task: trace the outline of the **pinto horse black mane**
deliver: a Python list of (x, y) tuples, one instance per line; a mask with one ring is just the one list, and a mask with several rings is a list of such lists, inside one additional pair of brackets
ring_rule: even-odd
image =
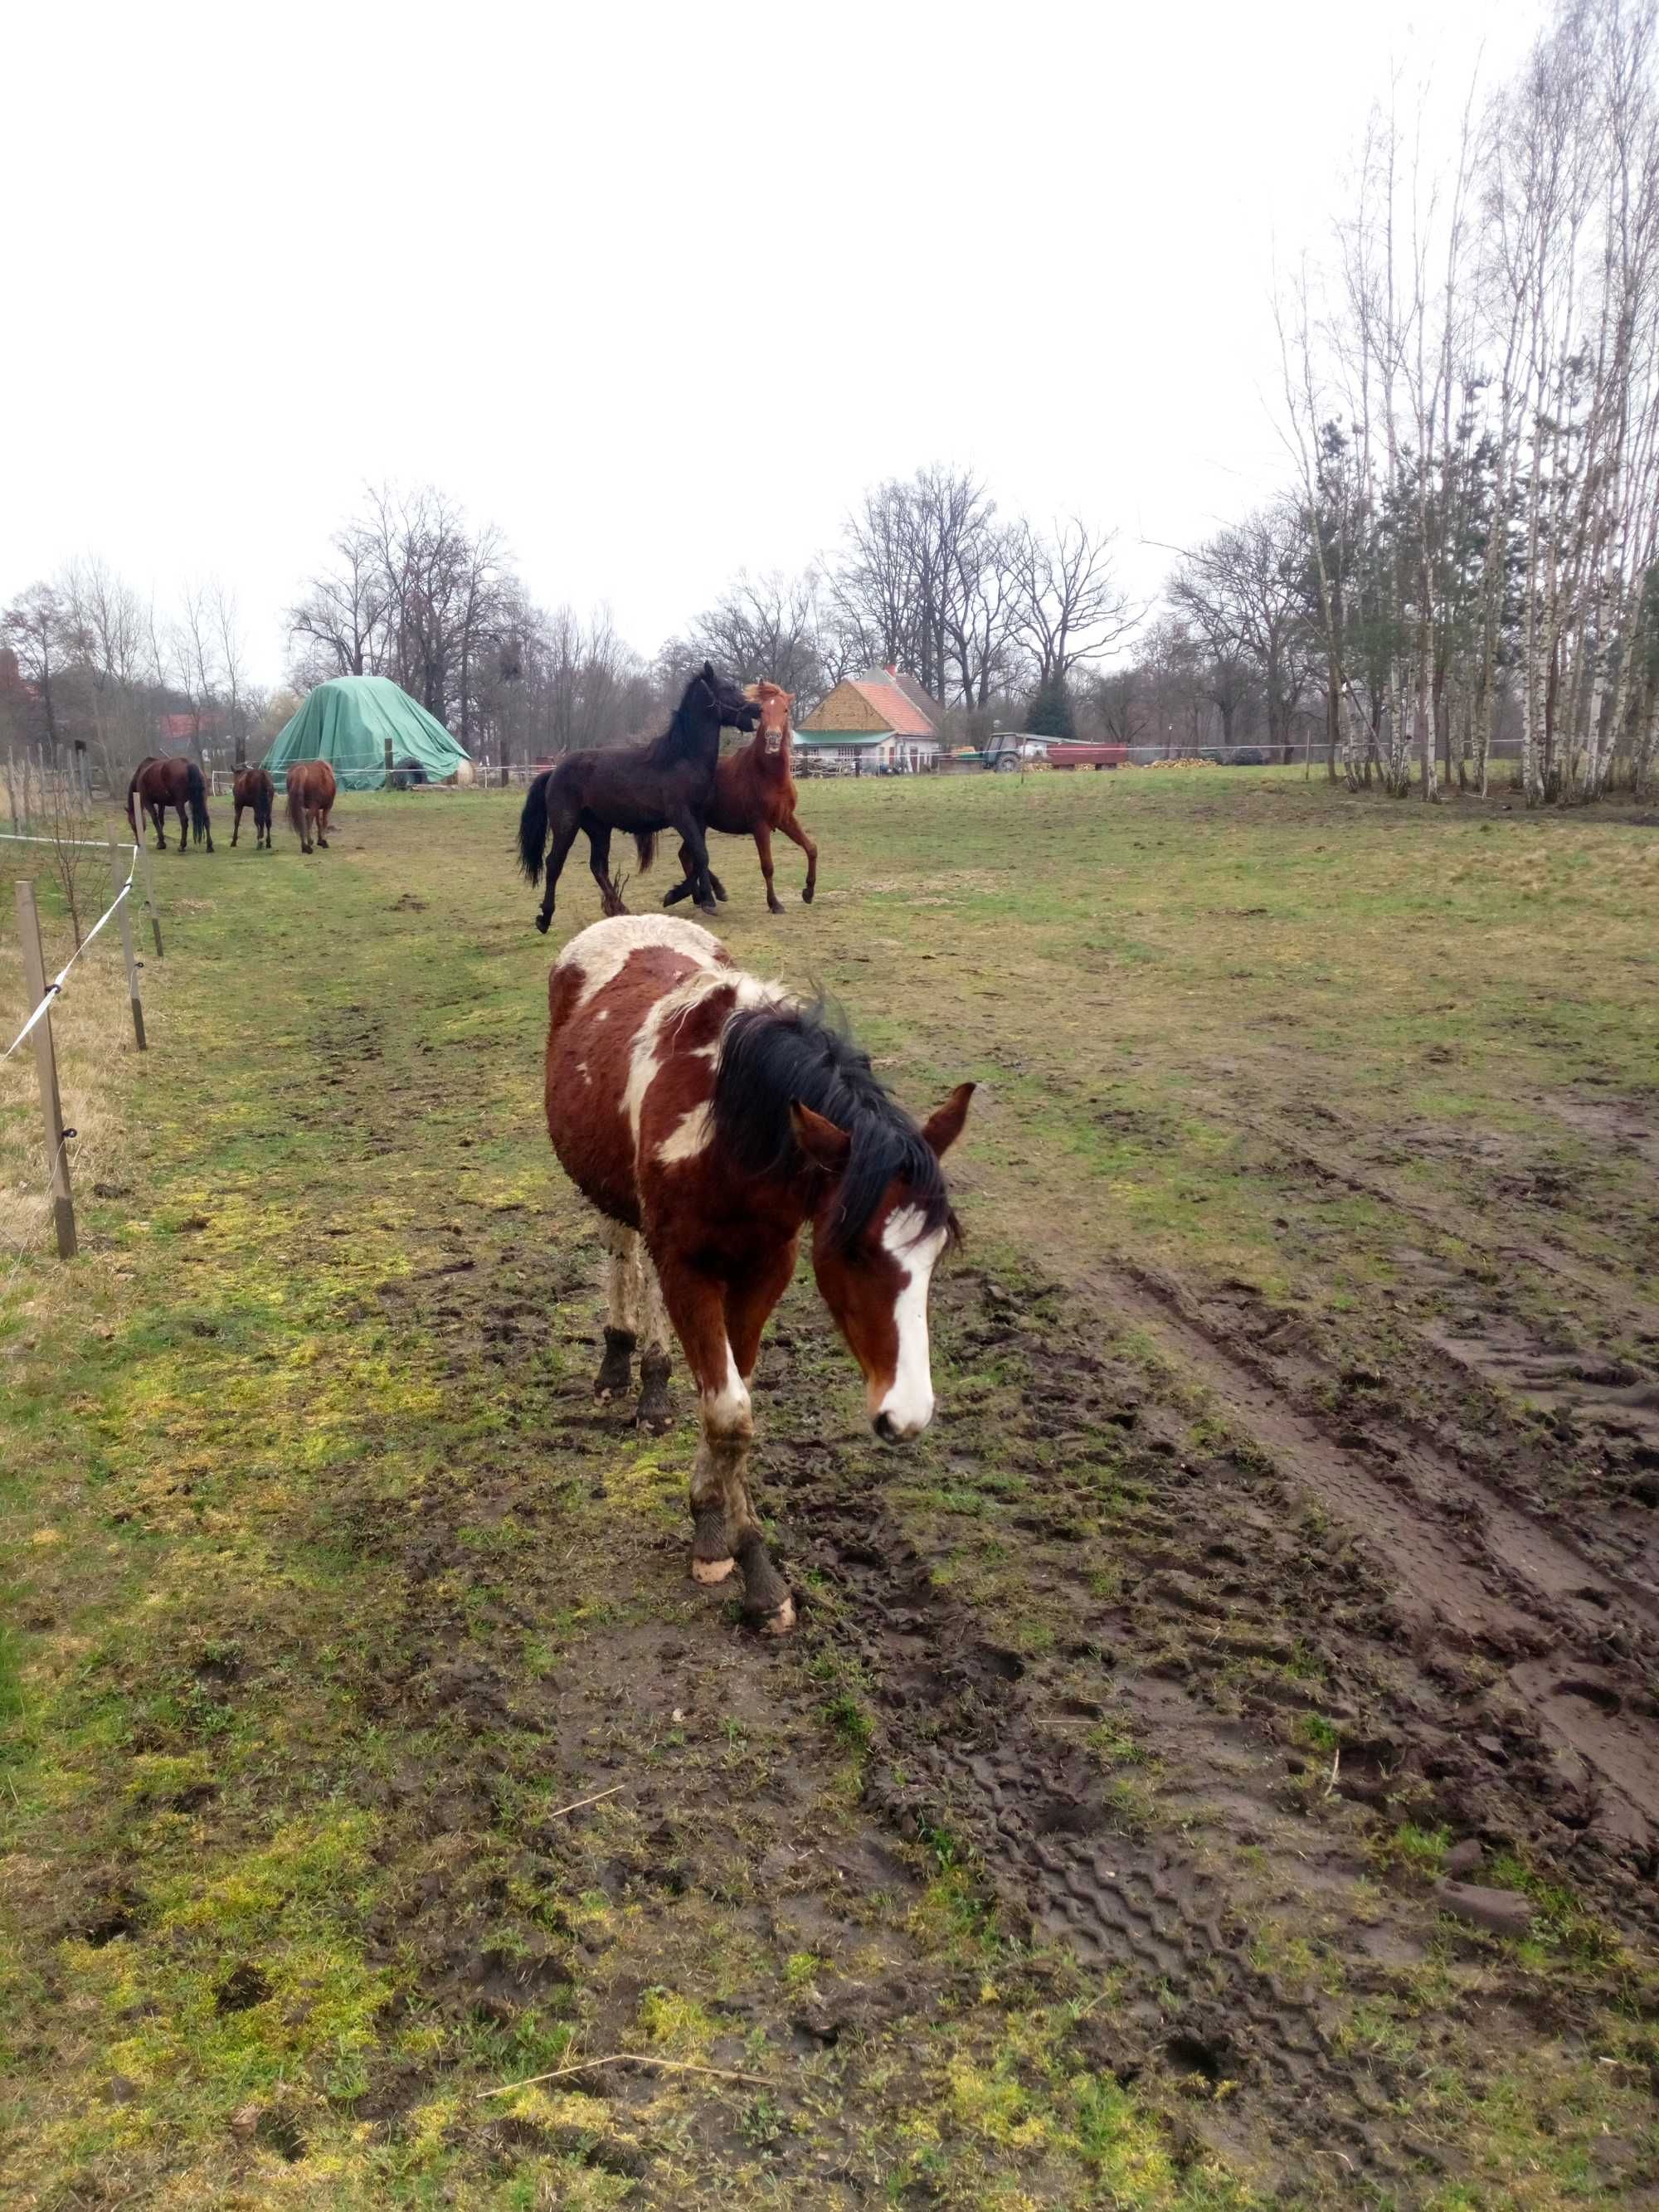
[(954, 1243), (959, 1233), (939, 1160), (918, 1127), (874, 1073), (868, 1056), (822, 1006), (775, 1003), (739, 1012), (725, 1026), (712, 1105), (715, 1136), (738, 1167), (758, 1176), (788, 1176), (799, 1170), (801, 1158), (791, 1124), (791, 1106), (801, 1103), (847, 1133), (852, 1141), (830, 1231), (831, 1245), (844, 1249), (857, 1239), (895, 1177), (907, 1185), (907, 1200), (922, 1212), (921, 1235), (945, 1229)]

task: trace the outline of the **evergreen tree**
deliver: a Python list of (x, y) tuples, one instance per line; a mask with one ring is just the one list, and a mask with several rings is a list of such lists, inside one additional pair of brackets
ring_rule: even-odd
[(1030, 733), (1051, 738), (1071, 738), (1076, 734), (1072, 699), (1063, 678), (1054, 676), (1043, 680), (1032, 696), (1028, 710), (1026, 726)]

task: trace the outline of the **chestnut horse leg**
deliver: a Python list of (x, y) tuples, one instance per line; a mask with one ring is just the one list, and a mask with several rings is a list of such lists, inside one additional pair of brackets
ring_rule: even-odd
[[(240, 819), (244, 810), (244, 802), (237, 800), (234, 806), (234, 816), (233, 830), (232, 848), (235, 848), (239, 837)], [(256, 814), (256, 844), (258, 840), (258, 822)]]
[(722, 1580), (735, 1562), (744, 1577), (745, 1612), (771, 1634), (787, 1633), (794, 1623), (793, 1601), (768, 1554), (744, 1480), (754, 1432), (750, 1395), (727, 1334), (728, 1302), (735, 1302), (738, 1322), (751, 1370), (761, 1326), (789, 1278), (775, 1260), (768, 1276), (728, 1291), (715, 1279), (683, 1262), (671, 1263), (661, 1271), (663, 1297), (699, 1390), (702, 1436), (691, 1477), (690, 1504), (694, 1526), (692, 1573), (705, 1584)]
[(158, 841), (158, 850), (165, 851), (167, 848), (165, 831), (165, 810), (159, 802), (146, 799), (143, 803), (143, 814), (152, 822)]
[(638, 1328), (638, 1233), (605, 1218), (600, 1224), (607, 1249), (607, 1316), (605, 1331), (605, 1355), (592, 1388), (595, 1399), (604, 1404), (624, 1394), (629, 1389)]
[(188, 822), (187, 802), (183, 800), (177, 803), (179, 826), (178, 841), (179, 849), (181, 854), (187, 851), (188, 842), (187, 834)]
[(775, 890), (770, 825), (762, 820), (755, 825), (752, 833), (765, 883), (769, 910), (775, 915), (785, 911)]
[(327, 849), (327, 840), (326, 832), (330, 825), (330, 809), (319, 803), (314, 812), (314, 837), (316, 845), (321, 849)]
[(815, 894), (818, 848), (799, 823), (797, 817), (793, 811), (776, 825), (780, 830), (805, 851), (807, 858), (807, 877), (801, 896), (804, 902), (811, 903)]

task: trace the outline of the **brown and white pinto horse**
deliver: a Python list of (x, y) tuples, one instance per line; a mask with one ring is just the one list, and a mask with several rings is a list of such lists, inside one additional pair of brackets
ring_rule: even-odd
[(196, 763), (180, 757), (149, 757), (140, 763), (130, 782), (126, 806), (127, 817), (136, 840), (140, 835), (137, 810), (141, 808), (155, 829), (159, 850), (166, 850), (165, 816), (168, 808), (176, 809), (179, 816), (179, 850), (182, 854), (187, 849), (186, 819), (198, 845), (205, 840), (207, 852), (214, 852), (203, 771)]
[[(817, 847), (799, 823), (795, 812), (798, 793), (793, 774), (791, 709), (793, 696), (766, 680), (747, 692), (760, 706), (761, 719), (752, 743), (720, 762), (706, 828), (734, 836), (752, 835), (765, 881), (769, 909), (775, 915), (785, 911), (775, 891), (771, 839), (777, 830), (805, 851), (808, 873), (801, 895), (804, 902), (811, 903), (816, 888)], [(664, 905), (672, 905), (690, 896), (693, 886), (693, 857), (688, 846), (681, 845), (680, 860), (685, 880), (665, 895)], [(718, 900), (726, 901), (726, 890), (711, 872), (710, 882)]]
[(699, 1389), (702, 1437), (691, 1478), (692, 1575), (714, 1584), (739, 1567), (748, 1613), (775, 1635), (793, 1626), (793, 1601), (767, 1553), (745, 1480), (753, 1431), (750, 1388), (763, 1326), (792, 1276), (799, 1231), (810, 1221), (817, 1287), (865, 1376), (866, 1406), (878, 1435), (890, 1442), (920, 1434), (933, 1416), (927, 1304), (933, 1268), (956, 1227), (939, 1158), (962, 1130), (974, 1085), (963, 1083), (921, 1128), (890, 1097), (862, 1054), (811, 1008), (733, 967), (720, 942), (699, 926), (665, 915), (605, 919), (573, 938), (550, 970), (544, 1096), (550, 1133), (561, 1164), (607, 1223), (611, 1252), (605, 1356), (594, 1387), (602, 1400), (625, 1392), (642, 1337), (641, 1425), (666, 1426), (670, 1323)]
[(235, 773), (233, 787), (234, 811), (232, 846), (237, 845), (242, 813), (250, 807), (253, 812), (257, 847), (270, 847), (274, 808), (274, 782), (267, 770), (258, 767), (244, 767)]
[(301, 839), (301, 853), (312, 853), (313, 830), (318, 848), (327, 849), (327, 831), (337, 793), (336, 779), (328, 763), (319, 759), (295, 763), (289, 767), (286, 775), (287, 811), (291, 826)]

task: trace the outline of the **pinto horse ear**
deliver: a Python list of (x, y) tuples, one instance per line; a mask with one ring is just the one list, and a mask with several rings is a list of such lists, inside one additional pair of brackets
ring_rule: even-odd
[(851, 1135), (834, 1123), (799, 1102), (793, 1102), (790, 1109), (791, 1127), (798, 1146), (808, 1162), (832, 1174), (839, 1173), (846, 1164), (851, 1146)]
[(960, 1135), (965, 1122), (969, 1102), (976, 1086), (970, 1081), (958, 1086), (923, 1126), (922, 1135), (936, 1156), (942, 1157)]

